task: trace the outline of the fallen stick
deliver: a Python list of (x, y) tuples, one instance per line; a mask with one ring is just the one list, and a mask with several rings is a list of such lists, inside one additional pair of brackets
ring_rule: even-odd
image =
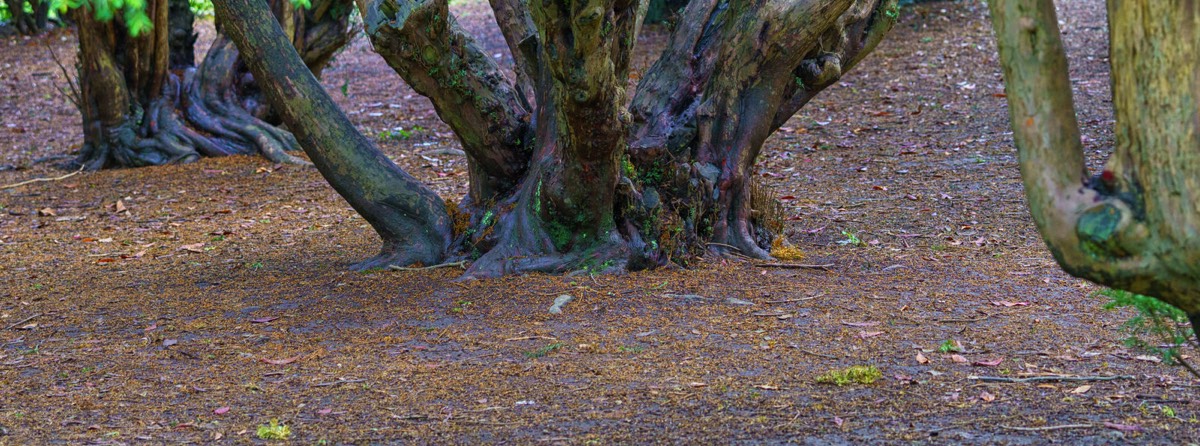
[(763, 302), (769, 304), (788, 303), (806, 301), (818, 298), (824, 296), (824, 293), (820, 293), (809, 297), (792, 299), (768, 301)]
[(1023, 378), (1015, 378), (988, 376), (969, 376), (968, 379), (984, 382), (1017, 383), (1039, 382), (1050, 381), (1069, 381), (1073, 382), (1084, 381), (1108, 381), (1124, 379), (1136, 379), (1131, 375), (1114, 375), (1110, 376), (1038, 376)]
[(1096, 426), (1089, 424), (1070, 424), (1066, 425), (1061, 425), (1038, 427), (1021, 427), (1000, 425), (1001, 428), (1020, 431), (1047, 431), (1067, 429), (1086, 428), (1091, 428)]
[(43, 315), (43, 313), (38, 313), (19, 321), (8, 326), (4, 329), (7, 330), (12, 329), (20, 325), (30, 321), (34, 319)]
[(814, 269), (827, 270), (835, 265), (833, 264), (801, 264), (779, 263), (757, 263), (753, 266), (760, 267), (766, 267), (790, 269)]
[(459, 261), (457, 262), (451, 262), (422, 267), (404, 267), (396, 265), (389, 265), (389, 270), (402, 271), (419, 271), (426, 270), (449, 267), (465, 267), (466, 261)]
[(314, 385), (314, 387), (325, 387), (334, 386), (342, 384), (355, 383), (365, 382), (367, 379), (352, 379), (350, 380), (341, 380), (330, 382), (325, 382), (319, 383)]
[(39, 182), (46, 182), (57, 181), (69, 178), (82, 172), (83, 168), (82, 165), (80, 169), (68, 174), (59, 177), (43, 178), (36, 178), (8, 185), (0, 186), (0, 190), (4, 190), (18, 187)]

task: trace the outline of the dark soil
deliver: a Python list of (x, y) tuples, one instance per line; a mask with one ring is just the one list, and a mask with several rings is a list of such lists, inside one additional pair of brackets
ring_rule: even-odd
[[(1025, 209), (986, 8), (976, 1), (908, 7), (890, 38), (862, 66), (807, 107), (767, 144), (758, 174), (784, 201), (789, 239), (824, 269), (785, 269), (711, 258), (695, 266), (613, 276), (527, 276), (457, 283), (457, 268), (353, 274), (347, 266), (378, 252), (377, 236), (311, 168), (273, 165), (257, 157), (210, 158), (193, 164), (90, 173), (0, 190), (0, 444), (258, 442), (257, 428), (277, 418), (299, 443), (411, 443), (622, 444), (636, 443), (973, 444), (1182, 444), (1200, 437), (1195, 379), (1121, 344), (1120, 324), (1131, 314), (1103, 311), (1097, 286), (1064, 275), (1049, 257)], [(71, 66), (74, 36), (66, 29), (43, 37), (0, 39), (0, 184), (68, 174), (51, 166), (80, 146), (79, 116), (58, 89), (67, 84), (46, 47)], [(451, 199), (465, 192), (465, 160), (451, 152), (458, 145), (426, 100), (414, 95), (360, 37), (328, 70), (324, 82), (357, 124), (405, 168)], [(1093, 164), (1101, 161), (1112, 141), (1103, 1), (1089, 0), (1062, 4), (1079, 110)], [(873, 385), (818, 385), (819, 374), (854, 365), (875, 365), (883, 374)], [(508, 57), (485, 8), (475, 0), (458, 7), (461, 20), (487, 35), (489, 51)], [(1049, 375), (1128, 377), (1109, 381), (984, 383), (974, 376), (1025, 377)], [(644, 36), (645, 67), (665, 32), (654, 28)], [(559, 315), (547, 312), (557, 296), (574, 296)], [(945, 342), (962, 344), (961, 353), (938, 351)]]

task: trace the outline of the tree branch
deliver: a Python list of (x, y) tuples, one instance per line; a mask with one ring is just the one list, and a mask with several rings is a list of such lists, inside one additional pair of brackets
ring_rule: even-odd
[(471, 201), (483, 203), (512, 190), (523, 175), (529, 161), (532, 132), (530, 113), (523, 104), (523, 100), (493, 60), (477, 47), (472, 39), (451, 16), (446, 0), (374, 0), (367, 3), (364, 13), (366, 30), (377, 51), (387, 62), (413, 89), (431, 100), (440, 118), (450, 126), (461, 142), (471, 167)]
[(1062, 45), (1054, 6), (1052, 0), (992, 0), (990, 7), (1004, 73), (1010, 115), (1029, 207), (1041, 234), (1059, 264), (1071, 274), (1135, 292), (1144, 291), (1150, 283), (1150, 273), (1155, 267), (1155, 258), (1141, 256), (1139, 247), (1147, 236), (1145, 226), (1136, 221), (1129, 205), (1120, 199), (1104, 196), (1088, 185), (1078, 125), (1076, 120), (1065, 52)]

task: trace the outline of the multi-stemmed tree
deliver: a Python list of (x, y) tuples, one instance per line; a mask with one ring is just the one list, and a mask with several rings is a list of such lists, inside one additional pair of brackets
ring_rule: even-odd
[(360, 0), (365, 26), (375, 48), (414, 90), (430, 98), (442, 120), (456, 133), (468, 157), (470, 193), (460, 202), (442, 199), (393, 164), (353, 127), (305, 67), (262, 0), (217, 0), (215, 11), (269, 100), (320, 171), (383, 238), (382, 253), (357, 265), (358, 269), (419, 263), (428, 265), (464, 257), (476, 258), (467, 275), (486, 276), (525, 271), (615, 270), (652, 267), (702, 250), (764, 258), (775, 234), (761, 215), (770, 201), (753, 197), (752, 169), (765, 139), (816, 94), (831, 85), (875, 48), (898, 15), (896, 0), (690, 0), (664, 53), (633, 89), (629, 84), (630, 60), (646, 8), (645, 0), (490, 0), (500, 26), (517, 62), (516, 79), (510, 79), (455, 21), (445, 0)]
[[(130, 4), (115, 10), (109, 0), (95, 0), (72, 11), (79, 30), (78, 88), (73, 95), (83, 117), (84, 147), (74, 164), (88, 169), (153, 165), (191, 160), (203, 156), (261, 153), (275, 161), (296, 161), (285, 151), (298, 148), (290, 133), (277, 127), (278, 120), (266, 105), (234, 46), (220, 34), (199, 66), (195, 67), (193, 14), (186, 0), (151, 0), (135, 8)], [(273, 0), (272, 8), (280, 23), (287, 27), (287, 37), (314, 73), (319, 74), (336, 50), (349, 41), (349, 16), (354, 5), (348, 0), (319, 0), (308, 9), (301, 9), (284, 0)]]
[(990, 5), (1003, 66), (1012, 123), (1030, 209), (1042, 235), (1058, 263), (1070, 274), (1110, 286), (1159, 298), (1187, 312), (1195, 328), (1200, 320), (1200, 77), (1200, 3), (1185, 1), (1108, 1), (1113, 107), (1116, 119), (1115, 147), (1101, 173), (1087, 174), (1055, 9), (1052, 0), (991, 0)]

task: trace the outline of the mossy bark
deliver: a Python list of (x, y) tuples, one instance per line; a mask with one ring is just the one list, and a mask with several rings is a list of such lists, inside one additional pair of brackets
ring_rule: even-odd
[(1116, 145), (1104, 170), (1090, 177), (1086, 170), (1071, 95), (1070, 83), (1053, 3), (1049, 0), (994, 0), (991, 4), (993, 21), (1001, 52), (1012, 122), (1030, 209), (1046, 243), (1061, 266), (1071, 274), (1117, 288), (1157, 297), (1186, 311), (1194, 320), (1200, 316), (1200, 157), (1200, 135), (1197, 118), (1200, 95), (1200, 4), (1193, 2), (1164, 2), (1109, 1), (1109, 21)]

